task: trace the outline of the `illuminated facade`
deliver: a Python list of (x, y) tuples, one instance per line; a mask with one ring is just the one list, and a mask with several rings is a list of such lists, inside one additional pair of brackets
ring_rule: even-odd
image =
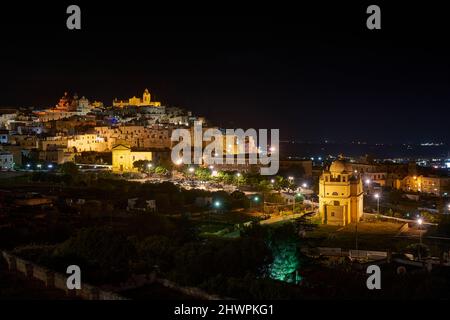
[(122, 100), (114, 99), (113, 104), (114, 107), (119, 107), (121, 108), (129, 106), (136, 107), (150, 107), (148, 106), (156, 107), (160, 107), (162, 103), (155, 101), (151, 101), (151, 95), (148, 90), (146, 88), (143, 94), (142, 99), (134, 96), (135, 97), (130, 98), (127, 100)]
[(152, 152), (148, 151), (132, 151), (130, 146), (123, 144), (117, 144), (112, 149), (112, 171), (117, 173), (124, 172), (136, 172), (139, 170), (132, 165), (136, 161), (143, 160), (152, 161)]
[(100, 137), (104, 138), (109, 150), (111, 150), (114, 145), (126, 141), (131, 147), (142, 148), (156, 148), (167, 149), (171, 147), (171, 142), (170, 138), (171, 134), (171, 130), (166, 128), (135, 126), (126, 126), (110, 127), (105, 126), (101, 127), (95, 127), (95, 130)]
[(450, 184), (450, 178), (446, 177), (433, 176), (413, 175), (409, 175), (402, 179), (403, 180), (398, 180), (396, 184), (396, 188), (402, 190), (406, 192), (417, 192), (431, 194), (437, 196), (441, 196), (449, 190)]
[(328, 170), (324, 171), (319, 180), (319, 213), (323, 224), (344, 226), (350, 223), (359, 221), (363, 213), (363, 188), (360, 174), (355, 173), (346, 163), (340, 160), (336, 160), (331, 165)]

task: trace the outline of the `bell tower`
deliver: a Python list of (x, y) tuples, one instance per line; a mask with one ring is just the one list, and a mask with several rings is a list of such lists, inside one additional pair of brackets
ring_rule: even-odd
[(151, 97), (150, 93), (149, 93), (148, 89), (145, 89), (144, 93), (143, 94), (143, 99), (142, 101), (143, 105), (150, 105)]

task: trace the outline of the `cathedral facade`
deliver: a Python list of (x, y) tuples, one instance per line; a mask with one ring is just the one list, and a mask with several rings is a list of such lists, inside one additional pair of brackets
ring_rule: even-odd
[(126, 100), (122, 100), (114, 99), (113, 104), (114, 107), (121, 107), (119, 108), (128, 107), (161, 107), (161, 103), (157, 101), (151, 101), (151, 95), (148, 90), (149, 89), (145, 89), (144, 94), (143, 92), (142, 98), (135, 97), (135, 96)]
[(324, 171), (319, 180), (319, 213), (323, 224), (344, 226), (350, 223), (359, 221), (363, 214), (363, 188), (361, 175), (351, 170), (351, 167), (341, 160), (336, 160), (330, 165), (329, 169)]

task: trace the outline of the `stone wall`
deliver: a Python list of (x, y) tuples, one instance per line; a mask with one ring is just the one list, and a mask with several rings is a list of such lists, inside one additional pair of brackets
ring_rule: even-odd
[(46, 268), (33, 263), (13, 255), (5, 251), (2, 251), (2, 255), (8, 265), (10, 271), (24, 274), (27, 278), (33, 278), (41, 281), (49, 288), (56, 288), (65, 291), (68, 296), (75, 296), (85, 300), (127, 300), (126, 298), (112, 292), (106, 291), (86, 283), (82, 283), (80, 290), (69, 290), (67, 287), (67, 276), (63, 274), (55, 272)]

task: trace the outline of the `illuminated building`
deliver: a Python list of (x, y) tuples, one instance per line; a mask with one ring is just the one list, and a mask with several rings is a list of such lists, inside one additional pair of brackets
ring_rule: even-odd
[(402, 179), (398, 181), (396, 185), (397, 189), (400, 189), (406, 192), (417, 192), (431, 194), (436, 196), (440, 196), (447, 192), (450, 186), (450, 178), (448, 177), (433, 176), (415, 175), (409, 175)]
[(361, 177), (360, 175), (351, 170), (350, 166), (341, 160), (336, 160), (331, 165), (328, 170), (323, 171), (319, 181), (319, 213), (323, 224), (338, 225), (343, 226), (353, 222), (359, 221), (363, 213), (363, 189)]
[(136, 161), (143, 160), (152, 161), (152, 152), (148, 151), (132, 151), (130, 146), (125, 144), (116, 144), (112, 149), (112, 172), (136, 172), (139, 170), (132, 165)]
[(142, 148), (153, 148), (168, 149), (171, 145), (170, 137), (171, 133), (170, 129), (154, 127), (134, 126), (127, 126), (109, 127), (103, 126), (105, 127), (94, 127), (95, 130), (100, 137), (104, 138), (110, 151), (114, 145), (119, 143), (122, 141), (126, 141), (131, 147)]
[(149, 107), (147, 106), (160, 107), (162, 103), (154, 101), (151, 101), (151, 95), (148, 90), (146, 88), (143, 94), (142, 99), (134, 96), (135, 97), (130, 98), (127, 100), (122, 100), (114, 99), (113, 104), (114, 107), (119, 107), (121, 108), (129, 106), (134, 107)]

